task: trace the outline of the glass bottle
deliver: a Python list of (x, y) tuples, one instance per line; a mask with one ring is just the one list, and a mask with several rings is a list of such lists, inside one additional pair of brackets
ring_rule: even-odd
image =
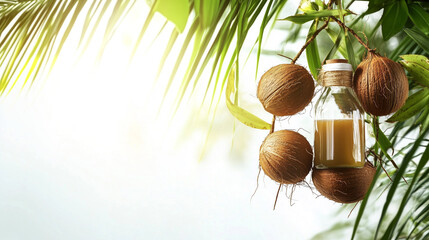
[(314, 165), (316, 169), (337, 168), (360, 168), (364, 166), (365, 160), (365, 133), (364, 112), (352, 88), (352, 82), (353, 70), (351, 65), (344, 59), (334, 59), (332, 60), (327, 60), (320, 73), (319, 78), (323, 87), (321, 95), (315, 106), (315, 129), (314, 150), (315, 156)]

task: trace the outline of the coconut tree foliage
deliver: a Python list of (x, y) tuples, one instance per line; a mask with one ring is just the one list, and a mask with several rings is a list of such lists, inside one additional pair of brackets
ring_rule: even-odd
[[(302, 1), (294, 16), (282, 16), (282, 10), (287, 0), (270, 0), (266, 1), (252, 0), (155, 0), (146, 2), (150, 9), (142, 18), (140, 35), (134, 41), (136, 51), (143, 38), (151, 37), (146, 32), (156, 14), (160, 13), (167, 19), (160, 31), (171, 31), (158, 71), (169, 71), (170, 76), (165, 86), (164, 95), (173, 95), (177, 98), (175, 111), (185, 97), (195, 91), (197, 83), (203, 84), (205, 93), (203, 102), (210, 105), (219, 101), (226, 93), (226, 104), (232, 115), (248, 126), (261, 129), (271, 129), (271, 125), (239, 106), (238, 99), (239, 76), (237, 71), (253, 50), (257, 62), (266, 54), (277, 54), (263, 50), (263, 41), (268, 36), (273, 25), (280, 21), (288, 21), (291, 25), (289, 37), (284, 41), (295, 42), (299, 32), (306, 32), (307, 40), (313, 39), (305, 49), (308, 67), (316, 81), (318, 71), (325, 59), (344, 57), (356, 68), (367, 51), (364, 45), (374, 48), (381, 54), (401, 63), (407, 71), (409, 78), (410, 96), (404, 106), (392, 116), (379, 118), (367, 115), (367, 123), (371, 126), (373, 142), (368, 149), (368, 159), (377, 165), (377, 174), (366, 197), (356, 208), (354, 226), (340, 224), (327, 231), (333, 232), (351, 228), (351, 239), (429, 239), (429, 233), (429, 124), (429, 60), (425, 57), (429, 56), (429, 5), (428, 1), (406, 0), (371, 0), (363, 14), (356, 14), (349, 10), (356, 1), (324, 1), (320, 0)], [(103, 1), (81, 0), (0, 0), (0, 91), (3, 95), (38, 81), (55, 67), (55, 63), (72, 30), (76, 28), (78, 18), (84, 18), (79, 45), (81, 51), (85, 51), (96, 30), (103, 26), (104, 37), (100, 44), (100, 55), (124, 17), (135, 4), (137, 0), (107, 0)], [(253, 41), (254, 47), (251, 52), (242, 50), (244, 41)], [(178, 92), (171, 92), (171, 86), (174, 81), (180, 81), (181, 86)], [(251, 29), (256, 29), (260, 32), (256, 39), (249, 39), (248, 34)], [(167, 58), (176, 59), (174, 66), (163, 66)], [(368, 224), (369, 217), (379, 219), (377, 224)], [(182, 62), (184, 55), (190, 53), (190, 62)], [(100, 26), (101, 20), (108, 18), (107, 25)], [(365, 25), (368, 18), (376, 19), (371, 24)], [(185, 74), (178, 74), (179, 69), (186, 69)], [(209, 78), (200, 77), (207, 71)], [(183, 35), (184, 41), (177, 41)], [(174, 24), (174, 29), (166, 27)]]

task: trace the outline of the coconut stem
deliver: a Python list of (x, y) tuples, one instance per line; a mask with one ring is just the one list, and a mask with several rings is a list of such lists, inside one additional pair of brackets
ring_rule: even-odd
[(289, 57), (282, 54), (276, 54), (282, 57), (286, 58), (292, 61), (293, 59)]
[(276, 117), (277, 116), (273, 115), (272, 124), (271, 125), (270, 134), (274, 132), (275, 126)]
[(312, 36), (308, 39), (304, 45), (297, 54), (292, 61), (292, 64), (296, 64), (295, 63), (300, 56), (306, 48), (316, 37), (320, 32), (328, 26), (329, 22), (329, 17), (328, 19), (325, 23), (325, 24), (320, 27), (320, 28), (316, 30)]
[(374, 157), (379, 160), (380, 164), (381, 167), (387, 176), (390, 180), (392, 183), (393, 181), (392, 179), (386, 170), (383, 166), (383, 160), (382, 162), (381, 158), (377, 157)]
[(392, 179), (386, 170), (383, 166), (383, 161), (382, 163), (381, 159), (379, 159), (380, 163), (380, 165), (383, 170), (390, 180), (392, 183), (393, 181)]
[(331, 10), (333, 3), (336, 1), (334, 0), (330, 0), (327, 5), (329, 10), (330, 8)]
[[(304, 45), (300, 50), (297, 55), (296, 55), (292, 61), (292, 64), (294, 64), (306, 48), (316, 37), (320, 32), (328, 26), (330, 19), (329, 17), (325, 22), (325, 24), (318, 29), (310, 38), (311, 39), (308, 39)], [(333, 4), (335, 0), (330, 0), (328, 4), (328, 9), (331, 9)]]
[(379, 118), (376, 116), (372, 117), (374, 118), (374, 124), (375, 132), (376, 142), (378, 142), (378, 135), (380, 130), (381, 132), (379, 125)]
[(359, 43), (363, 46), (370, 52), (375, 52), (375, 49), (368, 48), (370, 47), (358, 36), (354, 30), (348, 27), (341, 21), (335, 17), (331, 16), (332, 19), (336, 22), (344, 29), (348, 31), (357, 39)]
[[(393, 181), (386, 170), (383, 166), (383, 162), (381, 156), (380, 156), (370, 149), (371, 150), (369, 150), (372, 155), (373, 155), (376, 160), (378, 159), (380, 163), (381, 167), (384, 171), (388, 177), (391, 181), (392, 183)], [(396, 164), (393, 159), (391, 161), (395, 168), (398, 169), (399, 169), (397, 165)], [(402, 178), (407, 185), (408, 185), (408, 183), (404, 176), (400, 177)]]

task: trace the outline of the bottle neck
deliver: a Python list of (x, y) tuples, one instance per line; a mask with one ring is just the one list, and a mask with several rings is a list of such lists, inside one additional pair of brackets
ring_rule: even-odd
[(348, 93), (351, 88), (346, 86), (324, 86), (330, 89), (331, 94), (334, 93), (341, 93), (346, 92)]
[(319, 75), (319, 78), (321, 82), (321, 85), (326, 87), (329, 86), (335, 86), (352, 87), (352, 81), (353, 73), (350, 71), (321, 71)]

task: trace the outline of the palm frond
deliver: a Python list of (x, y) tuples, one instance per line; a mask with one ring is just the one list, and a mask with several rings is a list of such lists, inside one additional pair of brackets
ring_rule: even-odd
[[(28, 82), (32, 83), (47, 70), (51, 71), (61, 51), (64, 44), (73, 28), (75, 28), (78, 17), (82, 16), (84, 9), (89, 1), (77, 1), (33, 0), (35, 1), (14, 1), (6, 6), (4, 3), (0, 9), (0, 29), (1, 33), (0, 40), (0, 69), (3, 71), (0, 79), (0, 91), (3, 95), (9, 87), (9, 92), (20, 81), (22, 86), (25, 86)], [(113, 30), (118, 19), (117, 15), (112, 15), (110, 27), (106, 29), (105, 39), (109, 38)], [(92, 22), (95, 15), (93, 11), (95, 2), (87, 11), (86, 9), (87, 19), (86, 23)], [(108, 8), (111, 3), (110, 0), (104, 2), (101, 14), (95, 24), (91, 35), (93, 33), (101, 16)], [(85, 36), (88, 25), (85, 25), (81, 39)], [(116, 11), (123, 11), (122, 4)], [(132, 4), (129, 0), (126, 4)]]
[[(135, 0), (117, 0), (97, 1), (83, 0), (71, 1), (36, 0), (32, 1), (2, 1), (0, 12), (0, 29), (2, 33), (0, 37), (0, 68), (3, 73), (0, 80), (0, 90), (3, 94), (7, 89), (11, 90), (18, 85), (25, 86), (28, 82), (32, 83), (45, 73), (52, 71), (64, 45), (72, 31), (80, 30), (79, 51), (82, 55), (94, 39), (94, 35), (100, 29), (102, 21), (106, 21), (103, 40), (99, 43), (100, 49), (97, 59), (100, 59), (111, 38), (127, 13), (135, 5)], [(210, 77), (204, 81), (205, 89), (205, 97), (210, 96), (212, 103), (216, 95), (221, 96), (224, 89), (226, 77), (233, 62), (240, 57), (242, 45), (247, 38), (247, 34), (259, 16), (263, 14), (262, 24), (258, 25), (259, 35), (255, 41), (258, 45), (257, 66), (259, 60), (264, 32), (268, 24), (280, 11), (287, 0), (271, 1), (267, 2), (254, 0), (246, 2), (223, 0), (208, 12), (206, 3), (190, 1), (188, 27), (184, 33), (186, 37), (180, 45), (176, 44), (180, 33), (176, 28), (172, 30), (168, 45), (163, 54), (162, 60), (159, 64), (158, 76), (162, 69), (170, 71), (170, 77), (165, 86), (164, 96), (168, 94), (173, 81), (182, 78), (180, 90), (176, 94), (176, 111), (187, 92), (193, 93), (207, 67), (212, 62)], [(135, 41), (134, 49), (131, 54), (131, 60), (137, 51), (156, 11), (166, 14), (159, 6), (166, 5), (167, 0), (160, 0), (154, 2), (144, 20), (140, 33)], [(171, 69), (165, 69), (164, 63), (166, 59), (176, 57), (176, 62)], [(190, 52), (191, 56), (189, 63), (184, 63), (182, 58)], [(183, 76), (177, 76), (178, 71), (183, 68), (187, 69)], [(171, 57), (171, 52), (179, 47), (179, 54)], [(208, 95), (210, 87), (214, 90)], [(223, 80), (219, 81), (222, 73)], [(225, 70), (224, 63), (228, 66)], [(194, 9), (197, 4), (198, 10)], [(215, 76), (216, 82), (212, 81)]]

